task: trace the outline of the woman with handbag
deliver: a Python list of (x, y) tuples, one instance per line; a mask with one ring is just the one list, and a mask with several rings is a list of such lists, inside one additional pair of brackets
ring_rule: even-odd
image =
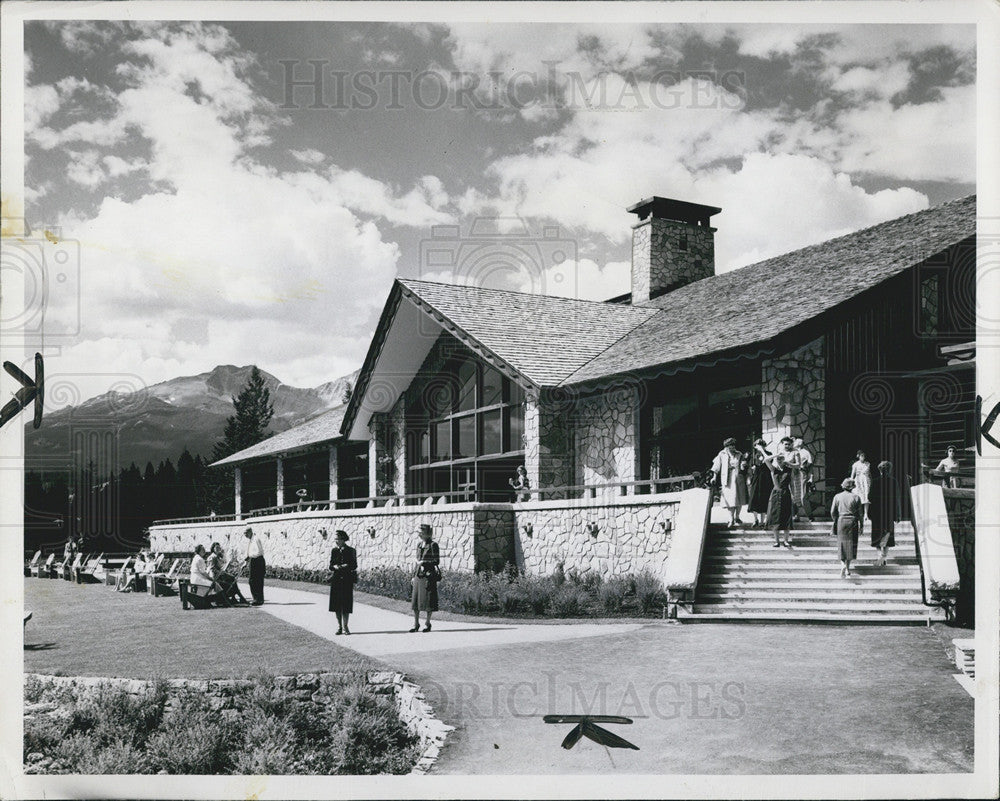
[(353, 610), (353, 586), (357, 579), (357, 559), (355, 549), (346, 544), (349, 538), (346, 531), (336, 530), (336, 546), (331, 550), (330, 567), (331, 572), (329, 610), (336, 613), (338, 624), (336, 635), (350, 635), (349, 625), (349, 617)]
[(419, 618), (421, 610), (426, 613), (426, 623), (422, 632), (431, 632), (431, 614), (438, 609), (437, 583), (442, 578), (439, 566), (440, 558), (440, 550), (438, 544), (433, 541), (431, 526), (423, 523), (420, 527), (421, 543), (417, 545), (414, 573), (412, 580), (412, 607), (414, 615), (414, 627), (408, 630), (412, 633), (420, 630)]

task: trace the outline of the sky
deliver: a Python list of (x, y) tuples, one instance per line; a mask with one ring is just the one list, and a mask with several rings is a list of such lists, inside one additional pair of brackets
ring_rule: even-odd
[(69, 257), (50, 287), (44, 330), (49, 372), (74, 373), (78, 386), (73, 402), (105, 392), (128, 376), (149, 384), (227, 364), (255, 364), (293, 386), (315, 386), (351, 372), (360, 365), (395, 276), (477, 284), (602, 300), (628, 291), (631, 222), (627, 206), (654, 194), (716, 206), (716, 271), (723, 272), (975, 192), (975, 31), (970, 25), (676, 25), (300, 23), (144, 23), (58, 21), (26, 23), (26, 219), (36, 237), (47, 230)]

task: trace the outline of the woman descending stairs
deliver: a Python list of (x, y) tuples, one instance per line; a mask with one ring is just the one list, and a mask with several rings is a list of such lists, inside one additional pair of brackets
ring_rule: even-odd
[(774, 535), (766, 529), (731, 529), (713, 523), (706, 534), (701, 567), (692, 611), (678, 610), (678, 618), (690, 622), (748, 622), (752, 621), (900, 625), (926, 624), (929, 618), (944, 618), (940, 610), (923, 605), (920, 569), (915, 553), (913, 528), (909, 521), (895, 524), (895, 547), (890, 548), (885, 566), (875, 566), (880, 553), (870, 545), (870, 528), (859, 538), (857, 561), (852, 563), (852, 576), (842, 578), (836, 537), (831, 535), (831, 522), (797, 522), (791, 533), (792, 548), (774, 548)]

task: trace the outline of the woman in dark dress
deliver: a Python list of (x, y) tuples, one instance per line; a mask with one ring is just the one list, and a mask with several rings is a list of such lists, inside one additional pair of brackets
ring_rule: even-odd
[[(757, 444), (756, 449), (763, 457), (764, 464), (769, 468), (774, 485), (769, 498), (766, 525), (774, 530), (775, 538), (774, 548), (784, 546), (791, 549), (790, 532), (794, 511), (790, 489), (792, 476), (792, 470), (781, 452), (768, 456), (762, 445)], [(784, 538), (780, 535), (784, 531)]]
[(412, 606), (414, 617), (414, 627), (410, 629), (410, 633), (420, 631), (419, 619), (421, 610), (426, 613), (426, 622), (423, 632), (431, 632), (431, 613), (438, 610), (437, 584), (440, 578), (440, 552), (438, 544), (433, 541), (431, 527), (423, 523), (420, 527), (421, 543), (417, 546), (412, 584)]
[[(764, 461), (769, 452), (764, 449), (763, 453), (757, 449), (752, 455), (753, 463), (750, 469), (748, 511), (754, 514), (754, 527), (758, 528), (765, 525), (770, 497), (774, 484), (770, 470)], [(759, 444), (762, 449), (764, 445), (763, 439), (758, 439), (754, 444), (755, 450)]]
[(892, 464), (886, 460), (878, 463), (878, 470), (872, 477), (869, 492), (869, 518), (871, 522), (871, 545), (879, 551), (875, 564), (879, 566), (886, 565), (887, 549), (895, 545), (894, 536), (894, 523), (901, 518), (901, 512), (898, 486), (892, 475)]
[(338, 624), (336, 635), (350, 635), (349, 626), (349, 617), (353, 610), (353, 587), (357, 577), (357, 559), (355, 549), (346, 544), (349, 538), (345, 530), (336, 530), (336, 546), (331, 550), (330, 567), (331, 572), (329, 610), (336, 613)]

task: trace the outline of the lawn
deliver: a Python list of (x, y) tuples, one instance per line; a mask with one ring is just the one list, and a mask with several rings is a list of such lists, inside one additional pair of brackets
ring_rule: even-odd
[(34, 613), (25, 630), (24, 671), (62, 675), (150, 678), (233, 678), (300, 673), (382, 669), (384, 665), (282, 621), (258, 608), (183, 610), (177, 596), (155, 598), (145, 593), (120, 594), (103, 585), (79, 585), (65, 581), (25, 578), (25, 609)]

